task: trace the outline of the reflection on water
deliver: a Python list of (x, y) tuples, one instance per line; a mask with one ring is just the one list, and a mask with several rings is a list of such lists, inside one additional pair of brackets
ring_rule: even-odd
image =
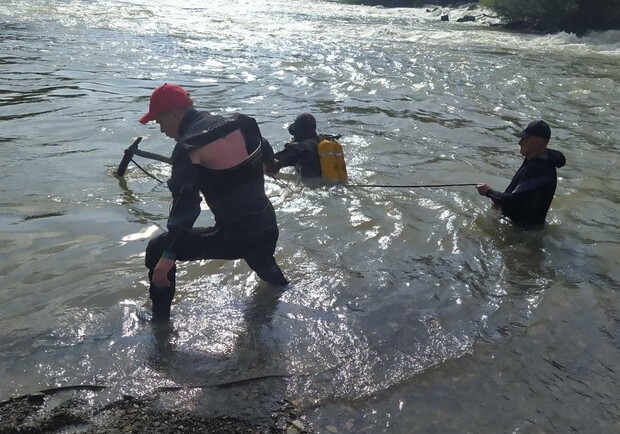
[[(190, 396), (193, 407), (206, 414), (222, 414), (259, 420), (269, 418), (287, 396), (287, 388), (285, 380), (288, 375), (279, 343), (271, 331), (271, 321), (284, 289), (263, 284), (257, 287), (243, 312), (244, 324), (238, 325), (236, 337), (232, 339), (233, 345), (227, 349), (226, 353), (218, 353), (216, 348), (197, 351), (192, 351), (183, 337), (187, 330), (176, 330), (175, 323), (184, 321), (177, 316), (174, 323), (165, 324), (151, 324), (154, 339), (153, 352), (147, 359), (149, 366), (170, 383), (196, 389)], [(178, 397), (168, 397), (173, 402), (178, 403)], [(209, 328), (204, 323), (202, 329)], [(230, 388), (236, 388), (232, 393)]]
[(504, 223), (498, 230), (496, 241), (497, 253), (501, 255), (501, 261), (503, 265), (501, 285), (496, 285), (488, 295), (498, 299), (498, 308), (486, 323), (482, 333), (485, 340), (501, 340), (526, 327), (531, 317), (545, 293), (552, 285), (556, 277), (556, 271), (549, 255), (550, 246), (545, 246), (546, 240), (546, 231), (542, 229), (523, 230)]
[[(235, 367), (234, 371), (244, 372), (248, 370), (259, 369), (268, 371), (273, 369), (273, 359), (277, 352), (273, 345), (273, 337), (271, 333), (271, 322), (284, 289), (265, 284), (261, 284), (254, 292), (243, 312), (244, 324), (236, 326), (239, 332), (234, 340), (234, 344), (226, 353), (218, 356), (228, 358), (227, 363), (234, 354), (235, 364), (242, 360), (249, 365), (242, 367)], [(153, 364), (159, 370), (166, 372), (168, 378), (173, 379), (171, 374), (173, 369), (178, 370), (179, 365), (188, 364), (188, 354), (180, 352), (176, 361), (172, 359), (178, 351), (176, 348), (177, 344), (188, 343), (180, 336), (185, 332), (176, 332), (174, 323), (158, 324), (151, 324), (155, 341), (153, 357), (150, 358)], [(177, 315), (174, 322), (182, 322), (184, 319)], [(180, 373), (184, 375), (195, 370), (186, 371), (182, 369)], [(206, 367), (212, 364), (199, 362), (198, 364)], [(204, 357), (203, 353), (196, 353), (197, 358)], [(208, 325), (204, 324), (202, 328), (206, 329)], [(195, 379), (190, 384), (197, 383)], [(217, 350), (211, 352), (216, 354)]]
[[(189, 1), (182, 10), (174, 2), (116, 1), (74, 4), (9, 0), (0, 3), (0, 77), (0, 198), (0, 390), (5, 397), (57, 385), (101, 382), (111, 386), (94, 399), (105, 401), (125, 393), (144, 396), (162, 386), (209, 384), (274, 375), (239, 385), (165, 393), (165, 405), (191, 407), (197, 412), (269, 417), (271, 407), (285, 396), (300, 401), (319, 430), (331, 425), (341, 432), (588, 432), (587, 420), (600, 432), (617, 431), (618, 308), (618, 193), (620, 184), (615, 155), (618, 148), (618, 42), (605, 33), (579, 40), (569, 35), (526, 35), (439, 21), (423, 9), (369, 8), (330, 2), (262, 1), (243, 5)], [(533, 118), (546, 118), (553, 129), (553, 145), (567, 155), (545, 230), (532, 232), (510, 226), (471, 188), (354, 189), (300, 184), (293, 174), (265, 181), (281, 227), (277, 258), (292, 283), (283, 294), (259, 281), (242, 260), (181, 263), (171, 326), (159, 327), (140, 320), (136, 314), (148, 298), (143, 254), (149, 238), (165, 227), (170, 201), (168, 190), (132, 165), (121, 180), (112, 176), (129, 142), (141, 135), (148, 151), (168, 156), (173, 144), (161, 136), (156, 125), (142, 126), (136, 120), (147, 107), (150, 90), (161, 81), (179, 82), (189, 88), (198, 106), (219, 115), (239, 111), (257, 117), (262, 132), (278, 150), (288, 138), (285, 126), (303, 110), (315, 113), (321, 133), (342, 134), (351, 184), (438, 184), (487, 182), (501, 189), (521, 162), (511, 133)], [(146, 160), (144, 168), (162, 181), (170, 177), (170, 166)], [(213, 223), (206, 208), (199, 223)]]

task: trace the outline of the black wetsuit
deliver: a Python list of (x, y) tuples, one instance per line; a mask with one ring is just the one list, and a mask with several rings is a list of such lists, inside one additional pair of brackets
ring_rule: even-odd
[(298, 174), (303, 178), (313, 178), (321, 176), (321, 169), (318, 151), (318, 145), (322, 138), (316, 136), (304, 140), (287, 143), (282, 151), (276, 153), (274, 157), (277, 161), (273, 167), (278, 170), (283, 167), (287, 167), (294, 166)]
[(516, 173), (504, 193), (490, 189), (486, 195), (491, 198), (496, 205), (500, 206), (503, 214), (519, 225), (530, 226), (543, 225), (555, 192), (557, 183), (557, 174), (556, 169), (564, 166), (566, 162), (564, 155), (559, 151), (548, 149), (546, 153), (538, 157), (524, 160), (520, 168)]
[[(168, 275), (171, 285), (167, 288), (157, 288), (152, 282), (153, 269), (161, 257), (185, 261), (203, 259), (244, 259), (252, 270), (261, 278), (272, 284), (284, 285), (288, 283), (275, 261), (273, 256), (279, 234), (274, 210), (264, 190), (262, 147), (270, 151), (270, 145), (262, 138), (256, 120), (241, 114), (226, 118), (191, 109), (182, 120), (179, 129), (180, 136), (172, 155), (172, 172), (168, 185), (173, 197), (167, 225), (168, 231), (150, 241), (146, 253), (146, 265), (149, 270), (150, 297), (153, 302), (153, 319), (158, 320), (168, 320), (170, 307), (175, 291), (175, 267)], [(190, 150), (205, 146), (239, 129), (244, 136), (249, 157), (237, 166), (223, 170), (213, 170), (192, 162), (188, 154)], [(192, 227), (200, 213), (201, 192), (214, 215), (215, 223), (213, 227)]]

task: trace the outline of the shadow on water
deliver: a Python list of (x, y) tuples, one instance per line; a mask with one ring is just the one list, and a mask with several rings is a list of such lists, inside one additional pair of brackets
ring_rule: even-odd
[[(285, 289), (261, 283), (254, 291), (243, 312), (244, 321), (229, 351), (225, 355), (184, 349), (181, 336), (185, 332), (172, 323), (162, 324), (152, 324), (153, 340), (152, 352), (147, 358), (147, 363), (164, 378), (178, 385), (195, 391), (190, 398), (197, 413), (208, 415), (213, 414), (228, 415), (255, 421), (266, 422), (272, 413), (278, 409), (286, 397), (286, 377), (290, 377), (282, 365), (282, 352), (279, 348), (279, 343), (272, 332), (271, 323)], [(178, 405), (179, 392), (171, 391), (168, 396), (171, 405)], [(162, 397), (165, 403), (167, 398)]]
[(547, 228), (526, 229), (513, 226), (509, 224), (502, 224), (495, 234), (491, 234), (502, 264), (501, 279), (496, 286), (486, 294), (498, 300), (498, 309), (489, 316), (488, 321), (480, 331), (480, 336), (483, 341), (498, 342), (527, 327), (528, 321), (541, 301), (547, 289), (551, 287), (557, 275), (548, 252), (547, 233)]

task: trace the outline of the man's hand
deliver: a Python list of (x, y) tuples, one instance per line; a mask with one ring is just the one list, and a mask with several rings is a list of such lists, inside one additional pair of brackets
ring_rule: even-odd
[(168, 278), (168, 274), (175, 264), (175, 260), (163, 258), (158, 259), (159, 260), (153, 271), (153, 281), (154, 285), (158, 288), (165, 288), (170, 286), (170, 282)]
[(485, 196), (487, 196), (487, 194), (491, 188), (485, 183), (483, 184), (477, 184), (476, 188), (480, 195)]

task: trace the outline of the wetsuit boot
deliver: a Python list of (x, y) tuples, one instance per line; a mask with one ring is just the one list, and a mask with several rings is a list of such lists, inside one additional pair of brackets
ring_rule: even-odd
[(249, 267), (263, 280), (274, 285), (285, 286), (289, 284), (288, 280), (285, 277), (276, 262), (274, 257), (270, 255), (268, 256), (256, 255), (254, 256), (246, 257), (245, 260)]
[[(170, 287), (162, 288), (157, 288), (152, 282), (149, 289), (150, 298), (152, 301), (152, 322), (167, 322), (170, 318), (171, 306), (175, 291), (175, 269), (173, 268), (168, 277), (171, 283)], [(149, 272), (149, 278), (151, 278), (153, 272)]]
[(157, 288), (152, 281), (153, 271), (158, 262), (161, 257), (163, 234), (150, 241), (146, 251), (145, 264), (148, 269), (148, 275), (150, 284), (149, 289), (149, 294), (152, 301), (152, 322), (169, 322), (172, 301), (175, 293), (176, 271), (176, 266), (172, 267), (168, 275), (168, 279), (170, 282), (170, 286), (166, 288)]

